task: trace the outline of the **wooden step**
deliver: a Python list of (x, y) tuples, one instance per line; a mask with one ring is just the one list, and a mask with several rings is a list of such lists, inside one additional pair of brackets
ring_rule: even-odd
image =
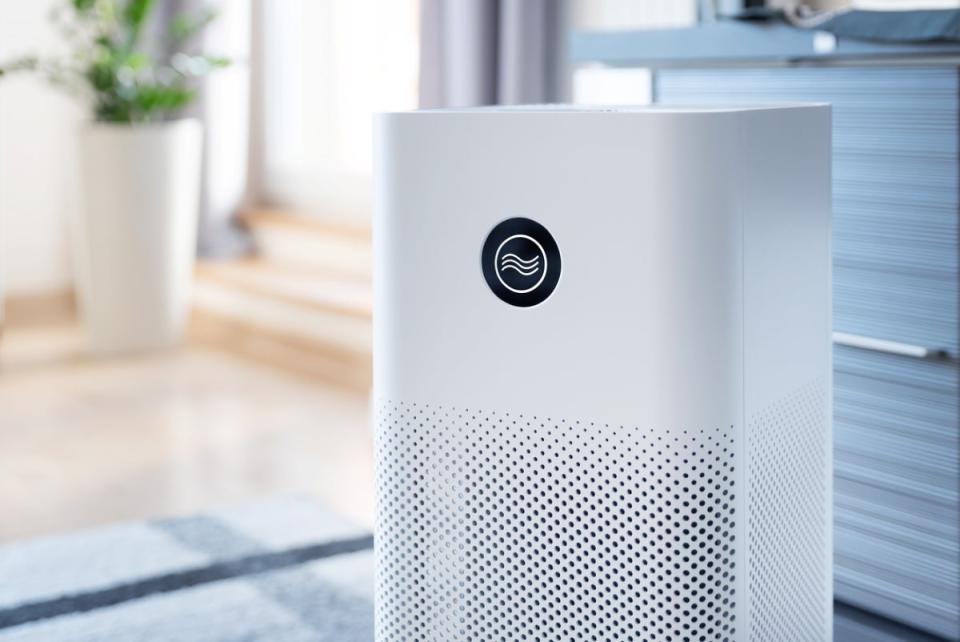
[(205, 282), (217, 283), (300, 306), (369, 319), (372, 314), (372, 289), (369, 280), (317, 269), (297, 268), (275, 264), (263, 259), (247, 259), (245, 260), (206, 262), (197, 265), (197, 275)]
[(351, 226), (326, 222), (315, 217), (268, 210), (251, 210), (241, 214), (241, 221), (252, 235), (258, 257), (273, 264), (310, 269), (322, 270), (332, 273), (369, 279), (372, 271), (372, 258), (371, 235), (369, 227)]
[(369, 283), (353, 278), (311, 270), (301, 270), (277, 266), (261, 260), (205, 262), (198, 266), (193, 291), (194, 308), (191, 323), (191, 339), (296, 372), (354, 388), (368, 389), (371, 377), (371, 296)]

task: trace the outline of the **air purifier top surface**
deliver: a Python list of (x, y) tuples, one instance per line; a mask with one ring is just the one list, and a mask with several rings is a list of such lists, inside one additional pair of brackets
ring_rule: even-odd
[(828, 103), (800, 102), (779, 103), (728, 105), (672, 105), (666, 104), (644, 105), (580, 105), (552, 103), (543, 104), (503, 105), (415, 110), (400, 112), (387, 112), (393, 114), (492, 113), (597, 113), (648, 114), (679, 114), (702, 113), (709, 114), (766, 111), (803, 108), (825, 108)]

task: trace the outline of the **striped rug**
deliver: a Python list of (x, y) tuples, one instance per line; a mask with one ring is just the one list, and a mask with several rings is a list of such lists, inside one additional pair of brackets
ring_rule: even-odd
[(118, 525), (61, 536), (41, 538), (0, 547), (0, 642), (116, 642), (121, 641), (156, 642), (280, 642), (373, 641), (371, 536), (304, 498), (277, 498), (211, 511), (201, 516)]
[[(372, 537), (307, 499), (284, 497), (209, 511), (200, 516), (125, 524), (0, 546), (0, 642), (373, 642), (373, 578)], [(937, 642), (936, 639), (856, 609), (837, 604), (834, 642)]]

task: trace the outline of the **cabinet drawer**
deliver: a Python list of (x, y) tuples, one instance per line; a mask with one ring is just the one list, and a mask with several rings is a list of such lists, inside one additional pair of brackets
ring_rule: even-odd
[(837, 551), (835, 557), (835, 592), (838, 599), (870, 609), (885, 608), (899, 619), (906, 619), (909, 624), (944, 636), (951, 639), (956, 637), (958, 625), (955, 610), (959, 591), (950, 575), (956, 573), (956, 565), (944, 565), (938, 559), (918, 554), (900, 556), (899, 553), (911, 553), (907, 547), (888, 543), (854, 529), (849, 529), (838, 523), (835, 533)]
[[(956, 365), (952, 360), (925, 360), (838, 346), (835, 350), (834, 379), (834, 458), (836, 479), (858, 484), (862, 490), (883, 490), (887, 501), (898, 500), (895, 505), (881, 506), (877, 509), (902, 510), (901, 502), (925, 502), (938, 508), (942, 514), (956, 514), (960, 505), (960, 415), (957, 402), (958, 373)], [(874, 497), (868, 494), (862, 499), (873, 502)]]
[(933, 401), (931, 393), (942, 393), (940, 400), (946, 404), (952, 404), (955, 413), (957, 405), (956, 395), (960, 392), (956, 359), (919, 359), (879, 351), (836, 345), (834, 349), (835, 395), (843, 390), (844, 375), (853, 375), (891, 385), (892, 389), (882, 388), (901, 403), (911, 404), (910, 411), (922, 411), (922, 400)]
[(938, 551), (946, 547), (954, 551), (959, 529), (958, 520), (960, 513), (955, 506), (946, 506), (943, 502), (917, 500), (895, 489), (882, 489), (870, 480), (859, 480), (837, 475), (835, 479), (835, 501), (836, 521), (862, 530), (861, 521), (867, 519), (879, 525), (872, 530), (883, 533), (886, 528), (899, 529), (903, 539), (909, 541), (911, 546), (924, 551)]
[(834, 265), (833, 280), (833, 326), (835, 331), (922, 346), (934, 350), (945, 350), (954, 355), (958, 354), (958, 290), (960, 286), (955, 277), (936, 278), (926, 274), (894, 272), (879, 269), (856, 267), (840, 263)]
[(842, 346), (834, 349), (835, 572), (837, 597), (867, 608), (887, 610), (890, 615), (949, 637), (960, 627), (957, 599), (960, 594), (960, 415), (957, 402), (958, 372), (954, 360), (922, 359)]
[(913, 202), (874, 202), (858, 196), (842, 197), (834, 194), (833, 249), (835, 264), (868, 267), (892, 273), (901, 272), (956, 282), (958, 259), (957, 241), (958, 237), (957, 203), (922, 204)]

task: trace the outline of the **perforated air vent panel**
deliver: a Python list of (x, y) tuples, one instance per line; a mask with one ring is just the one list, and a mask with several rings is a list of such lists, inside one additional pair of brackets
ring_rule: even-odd
[(748, 569), (751, 642), (829, 639), (828, 603), (829, 577), (825, 552), (829, 550), (828, 508), (829, 494), (828, 443), (825, 429), (826, 385), (820, 380), (804, 387), (791, 396), (764, 410), (749, 422), (750, 465), (748, 475)]
[(603, 425), (406, 403), (384, 403), (377, 411), (378, 518), (377, 541), (377, 622), (379, 641), (601, 640), (690, 641), (733, 641), (735, 634), (735, 450), (732, 426), (667, 430)]

